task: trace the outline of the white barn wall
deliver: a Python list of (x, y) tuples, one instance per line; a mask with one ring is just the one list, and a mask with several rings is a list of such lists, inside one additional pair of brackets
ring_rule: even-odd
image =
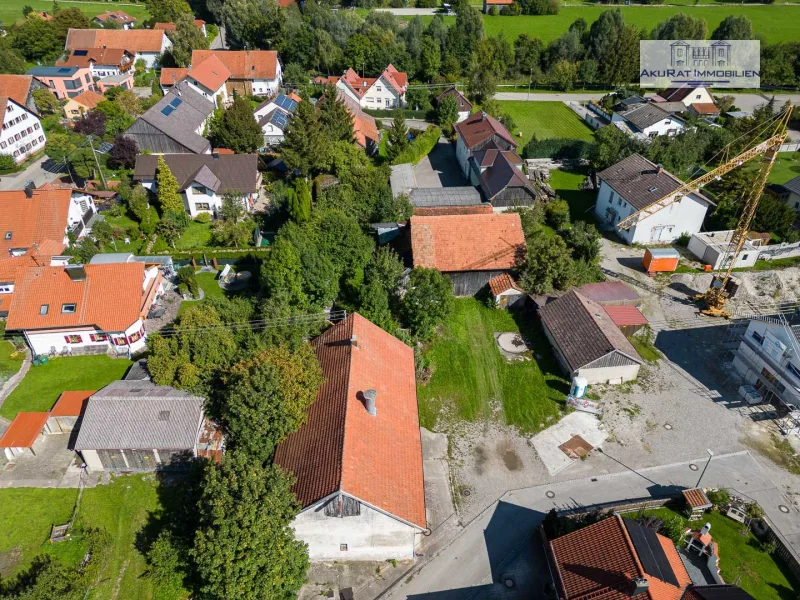
[(589, 385), (602, 383), (617, 384), (636, 379), (641, 365), (635, 364), (633, 365), (627, 365), (610, 367), (578, 369), (575, 375), (585, 377)]
[[(347, 517), (329, 517), (324, 514), (323, 501), (309, 507), (298, 515), (292, 525), (297, 538), (308, 544), (309, 557), (311, 561), (336, 560), (348, 561), (367, 560), (409, 559), (414, 557), (414, 549), (418, 530), (392, 517), (373, 509), (362, 503), (360, 510), (360, 515)], [(347, 551), (340, 550), (340, 544), (347, 544)]]

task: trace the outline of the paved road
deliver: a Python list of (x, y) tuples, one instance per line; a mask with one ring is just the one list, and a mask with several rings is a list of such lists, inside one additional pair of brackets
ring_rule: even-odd
[[(508, 492), (465, 528), (458, 538), (431, 557), (423, 560), (415, 572), (401, 581), (383, 597), (394, 599), (407, 598), (412, 599), (515, 598), (536, 591), (540, 594), (547, 577), (541, 573), (527, 590), (513, 596), (497, 581), (514, 566), (519, 556), (531, 553), (532, 548), (542, 548), (534, 536), (536, 528), (551, 508), (564, 509), (634, 499), (670, 496), (682, 489), (695, 487), (706, 463), (707, 456), (695, 461), (595, 477), (533, 487)], [(779, 489), (765, 474), (752, 456), (747, 451), (714, 457), (702, 477), (702, 486), (724, 487), (758, 502), (764, 509), (768, 518), (794, 548), (800, 552), (800, 515)], [(539, 557), (527, 557), (528, 566), (515, 572), (529, 571), (542, 561)], [(781, 506), (788, 507), (788, 513), (781, 512)]]
[(0, 177), (0, 190), (12, 190), (23, 189), (25, 185), (28, 181), (33, 181), (37, 188), (54, 179), (61, 174), (59, 170), (54, 171), (46, 169), (45, 164), (49, 159), (45, 156), (33, 163), (23, 171), (15, 174)]
[(219, 28), (219, 34), (210, 44), (210, 49), (214, 50), (219, 49), (227, 49), (225, 38), (225, 28), (221, 26)]

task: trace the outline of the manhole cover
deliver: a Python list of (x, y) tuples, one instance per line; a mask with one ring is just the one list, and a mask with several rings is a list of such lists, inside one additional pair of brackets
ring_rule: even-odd
[(546, 493), (546, 497), (551, 499), (555, 497), (555, 493), (551, 491), (547, 491)]
[(786, 513), (788, 514), (790, 511), (789, 507), (788, 507), (784, 505), (779, 505), (778, 507), (781, 512)]
[(462, 495), (465, 497), (467, 497), (471, 495), (471, 490), (465, 488), (465, 489), (462, 490)]
[(511, 578), (505, 578), (504, 583), (505, 587), (509, 589), (514, 588), (515, 584), (514, 580)]
[(664, 425), (664, 429), (668, 430), (672, 430), (673, 428), (671, 424), (667, 423), (665, 424)]
[(690, 470), (694, 471), (698, 471), (699, 469), (699, 467), (695, 464), (693, 463), (689, 465)]

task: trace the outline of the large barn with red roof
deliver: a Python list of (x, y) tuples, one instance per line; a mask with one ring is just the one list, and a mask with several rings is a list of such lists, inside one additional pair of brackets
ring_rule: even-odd
[(415, 544), (427, 526), (426, 517), (422, 454), (416, 393), (413, 349), (356, 313), (326, 331), (312, 342), (326, 379), (309, 409), (308, 421), (279, 445), (274, 462), (297, 477), (293, 489), (302, 509), (293, 524), (297, 537), (307, 544), (311, 561), (413, 559)]

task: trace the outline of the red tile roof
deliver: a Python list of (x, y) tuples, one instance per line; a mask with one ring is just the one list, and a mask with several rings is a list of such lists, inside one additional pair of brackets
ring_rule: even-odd
[(124, 30), (120, 29), (69, 29), (65, 46), (66, 50), (97, 48), (109, 48), (126, 49), (132, 53), (142, 52), (161, 53), (165, 33), (159, 30), (137, 29)]
[(64, 391), (59, 397), (56, 403), (52, 408), (50, 412), (51, 416), (63, 416), (68, 417), (73, 416), (77, 417), (81, 415), (88, 399), (96, 390), (91, 391)]
[(384, 70), (378, 78), (365, 78), (349, 67), (341, 77), (328, 77), (327, 81), (330, 83), (335, 83), (340, 80), (358, 97), (362, 98), (371, 87), (381, 78), (399, 94), (403, 93), (407, 85), (407, 74), (399, 71), (390, 63)]
[(185, 78), (189, 72), (189, 68), (167, 68), (161, 68), (160, 79), (160, 85), (167, 87), (172, 86)]
[[(7, 330), (26, 330), (85, 326), (96, 327), (105, 332), (121, 332), (134, 324), (141, 316), (145, 267), (143, 263), (119, 263), (111, 264), (83, 265), (87, 276), (81, 281), (75, 281), (70, 278), (64, 267), (29, 267), (17, 282), (7, 321)], [(63, 304), (76, 304), (75, 313), (62, 313)], [(40, 315), (40, 307), (48, 304), (47, 315)]]
[(623, 306), (607, 306), (603, 307), (605, 311), (617, 327), (629, 326), (646, 325), (649, 323), (644, 315), (634, 306), (621, 305)]
[(89, 109), (95, 108), (100, 102), (107, 100), (103, 95), (90, 90), (88, 90), (71, 99)]
[(30, 75), (20, 75), (0, 74), (0, 97), (8, 97), (25, 107), (28, 96), (33, 77)]
[[(173, 22), (161, 22), (154, 24), (153, 29), (161, 30), (166, 31), (176, 31), (176, 24)], [(196, 26), (200, 29), (205, 25), (205, 21), (200, 19), (195, 19), (194, 22)]]
[[(55, 66), (65, 66), (88, 67), (92, 64), (105, 65), (122, 66), (123, 57), (127, 54), (133, 59), (133, 54), (125, 49), (117, 48), (88, 48), (86, 49), (79, 49), (82, 55), (75, 55), (76, 50), (73, 50), (70, 56), (64, 61), (57, 62)], [(82, 52), (86, 52), (85, 56)]]
[(276, 51), (266, 50), (235, 51), (231, 50), (194, 50), (192, 54), (192, 65), (197, 66), (210, 56), (216, 55), (231, 73), (230, 78), (236, 80), (271, 79), (276, 79), (277, 75), (278, 56)]
[(353, 117), (353, 126), (354, 138), (357, 144), (364, 148), (367, 148), (367, 141), (370, 140), (378, 144), (380, 137), (375, 118), (365, 113), (361, 108), (357, 101), (347, 95), (341, 90), (337, 90), (337, 95), (339, 99), (343, 101), (348, 110)]
[(562, 597), (567, 600), (589, 597), (607, 600), (618, 600), (629, 599), (633, 578), (646, 578), (650, 584), (647, 596), (650, 600), (678, 600), (691, 581), (671, 540), (660, 535), (656, 536), (679, 583), (679, 588), (645, 572), (621, 517), (612, 516), (592, 525), (562, 536), (550, 542), (550, 547), (556, 567), (554, 575)]
[(695, 488), (691, 489), (682, 490), (682, 494), (688, 505), (693, 508), (710, 507), (711, 503), (705, 493), (700, 488)]
[(720, 111), (714, 103), (693, 103), (691, 106), (696, 113), (700, 114), (717, 115)]
[(231, 75), (230, 71), (216, 55), (211, 55), (196, 66), (190, 69), (187, 74), (209, 90), (216, 91), (226, 82)]
[[(326, 379), (309, 411), (307, 423), (277, 446), (275, 463), (294, 473), (297, 479), (293, 490), (304, 509), (320, 500), (340, 491), (421, 528), (426, 528), (426, 520), (421, 447), (417, 404), (413, 350), (355, 312), (343, 322), (332, 327), (312, 342)], [(370, 415), (364, 406), (363, 393), (369, 389), (377, 390), (377, 416)], [(355, 335), (357, 348), (350, 343)]]
[[(64, 247), (63, 243), (68, 222), (68, 212), (71, 199), (71, 189), (55, 189), (53, 190), (34, 190), (32, 198), (28, 198), (24, 190), (0, 191), (0, 254), (7, 257), (11, 249), (30, 248), (36, 243), (40, 244), (47, 239), (61, 244), (60, 252)], [(10, 239), (5, 238), (10, 231)]]
[(31, 448), (45, 426), (50, 413), (42, 412), (20, 412), (16, 416), (0, 439), (0, 447), (5, 448)]
[(513, 4), (513, 0), (484, 0), (487, 5), (509, 5)]
[(508, 273), (504, 273), (490, 280), (488, 284), (493, 295), (497, 296), (509, 290), (515, 290), (522, 291), (517, 286), (512, 277)]
[(431, 267), (444, 272), (473, 271), (513, 269), (524, 256), (526, 246), (519, 215), (515, 213), (483, 214), (435, 216), (412, 216), (410, 220), (412, 249), (414, 266)]
[(507, 142), (514, 148), (518, 147), (518, 143), (502, 124), (489, 114), (479, 111), (470, 116), (462, 122), (455, 124), (455, 129), (458, 134), (464, 141), (467, 148), (471, 150), (482, 144), (496, 135)]
[(115, 10), (113, 11), (107, 11), (98, 15), (94, 18), (104, 23), (108, 21), (113, 23), (126, 24), (132, 23), (136, 21), (136, 18), (128, 14), (121, 10)]

